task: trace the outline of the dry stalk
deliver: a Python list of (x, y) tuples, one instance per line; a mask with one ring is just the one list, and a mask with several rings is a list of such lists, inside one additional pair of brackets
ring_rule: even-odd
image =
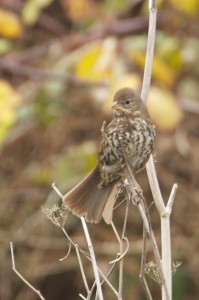
[[(151, 156), (146, 166), (149, 181), (155, 204), (157, 208), (160, 215), (161, 225), (161, 241), (162, 255), (161, 259), (164, 278), (165, 280), (165, 284), (162, 284), (162, 300), (172, 300), (172, 281), (171, 258), (171, 252), (170, 229), (170, 216), (171, 212), (172, 204), (174, 200), (177, 187), (176, 183), (172, 190), (167, 206), (165, 206), (161, 193), (156, 173), (154, 164), (153, 157)], [(141, 95), (142, 99), (146, 102), (149, 90), (151, 79), (153, 59), (155, 41), (156, 29), (156, 14), (157, 16), (156, 1), (154, 0), (149, 0), (149, 27), (147, 43), (146, 59), (142, 89)]]
[(34, 288), (27, 280), (27, 279), (24, 278), (24, 276), (22, 276), (20, 272), (16, 269), (15, 262), (15, 258), (14, 253), (13, 244), (11, 241), (10, 243), (11, 256), (12, 262), (12, 268), (13, 270), (20, 279), (31, 289), (37, 294), (40, 299), (45, 300), (45, 299), (42, 295), (40, 291)]

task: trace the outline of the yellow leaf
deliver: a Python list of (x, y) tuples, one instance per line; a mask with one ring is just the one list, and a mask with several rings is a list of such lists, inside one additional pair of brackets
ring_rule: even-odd
[(197, 15), (197, 14), (199, 10), (199, 1), (197, 0), (181, 1), (183, 0), (170, 0), (170, 2), (171, 2), (173, 6), (189, 15), (193, 16)]
[(31, 25), (35, 23), (38, 19), (40, 14), (40, 11), (44, 8), (50, 5), (52, 1), (53, 0), (27, 0), (24, 5), (23, 8), (22, 13), (22, 17), (25, 24)]
[(151, 118), (158, 129), (164, 131), (171, 131), (175, 129), (179, 124), (183, 118), (183, 114), (181, 110), (176, 101), (175, 95), (166, 90), (163, 90), (156, 87), (151, 87), (149, 95), (147, 105)]
[(72, 20), (76, 22), (77, 21), (78, 21), (92, 17), (96, 10), (96, 5), (94, 1), (92, 0), (72, 0), (74, 1), (68, 0), (61, 0), (62, 4), (67, 14), (70, 18)]
[(0, 9), (0, 35), (1, 35), (8, 38), (18, 38), (22, 36), (23, 32), (23, 28), (18, 16), (11, 12), (9, 12), (5, 10)]
[[(166, 85), (171, 86), (175, 81), (175, 73), (164, 61), (159, 58), (155, 56), (153, 62), (152, 76), (158, 80), (159, 80), (165, 83)], [(131, 55), (134, 61), (143, 69), (144, 69), (145, 61), (145, 53), (134, 51)]]
[(3, 104), (10, 106), (15, 106), (19, 104), (20, 102), (20, 97), (19, 95), (8, 82), (4, 80), (0, 80), (0, 105), (5, 105)]
[(40, 11), (38, 7), (36, 6), (35, 5), (33, 1), (27, 1), (25, 5), (22, 12), (22, 17), (25, 24), (30, 25), (34, 24), (37, 20), (39, 16)]
[(5, 38), (0, 38), (0, 55), (5, 53), (9, 51), (11, 48), (12, 50), (12, 42), (9, 40)]
[(164, 62), (164, 61), (159, 58), (155, 56), (153, 61), (153, 65), (152, 74), (154, 77), (155, 78), (163, 82), (167, 85), (170, 86), (174, 84), (176, 75), (175, 74), (175, 73), (169, 65)]
[(107, 80), (111, 75), (112, 73), (112, 67), (115, 57), (115, 51), (116, 43), (115, 39), (111, 38), (107, 38), (105, 41), (101, 42), (95, 42), (88, 45), (83, 49), (82, 54), (80, 58), (75, 67), (75, 72), (76, 76), (85, 79), (93, 81)]
[(21, 99), (20, 95), (15, 91), (9, 83), (3, 80), (0, 80), (0, 141), (2, 141), (6, 134), (9, 127), (15, 122), (16, 118), (15, 110), (16, 106), (20, 104)]

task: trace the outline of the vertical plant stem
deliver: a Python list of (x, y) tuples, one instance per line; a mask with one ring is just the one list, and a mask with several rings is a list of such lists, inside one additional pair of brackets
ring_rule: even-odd
[[(162, 236), (161, 234), (162, 254), (162, 261), (163, 269), (167, 282), (166, 282), (169, 294), (169, 299), (172, 299), (172, 271), (171, 250), (171, 240), (170, 235), (171, 237), (170, 230), (170, 216), (172, 209), (173, 201), (174, 201), (177, 190), (177, 184), (174, 184), (169, 197), (166, 208), (165, 209), (166, 213), (165, 214), (161, 216), (161, 230)], [(163, 300), (167, 300), (165, 293), (163, 293), (162, 298)]]
[[(124, 262), (123, 258), (122, 258), (119, 263), (119, 283), (118, 296), (118, 300), (122, 300), (123, 283), (123, 278), (124, 266)], [(123, 253), (123, 242), (121, 239), (120, 246), (120, 254)]]
[[(120, 242), (120, 255), (122, 255), (124, 251), (124, 247), (123, 243), (125, 236), (127, 222), (129, 210), (129, 199), (127, 199), (126, 204), (126, 208), (124, 222), (123, 226), (122, 235)], [(121, 260), (120, 259), (119, 274), (119, 300), (123, 300), (122, 299), (123, 284), (124, 262), (123, 256)]]
[(144, 74), (142, 87), (141, 96), (142, 99), (145, 103), (147, 100), (148, 94), (150, 86), (152, 70), (153, 59), (154, 51), (155, 40), (156, 30), (156, 23), (157, 11), (155, 5), (155, 1), (148, 1), (151, 2), (149, 6), (149, 26), (147, 43), (147, 47), (145, 65)]
[(76, 243), (75, 247), (76, 253), (78, 260), (80, 268), (80, 269), (82, 276), (85, 287), (88, 294), (90, 293), (89, 287), (88, 284), (85, 273), (81, 258), (79, 251), (79, 247)]
[(141, 266), (140, 275), (145, 273), (144, 272), (144, 271), (146, 263), (146, 251), (147, 235), (146, 229), (143, 223), (143, 240), (142, 251)]
[[(140, 214), (143, 220), (144, 225), (149, 236), (150, 240), (152, 244), (154, 256), (155, 256), (156, 262), (159, 267), (159, 271), (161, 279), (162, 285), (162, 289), (165, 294), (165, 299), (170, 300), (168, 295), (169, 295), (166, 284), (165, 276), (163, 270), (162, 263), (157, 244), (154, 234), (147, 215), (145, 211), (144, 204), (143, 202), (139, 201), (136, 203)], [(133, 195), (136, 193), (135, 190), (137, 188), (137, 184), (135, 179), (133, 175), (130, 167), (127, 161), (126, 162), (126, 173), (125, 175), (128, 180), (128, 181), (130, 184), (131, 191)]]
[(146, 258), (146, 248), (147, 236), (147, 232), (145, 227), (143, 224), (143, 247), (142, 252), (141, 265), (140, 276), (139, 276), (143, 286), (143, 288), (145, 292), (146, 296), (148, 300), (153, 300), (151, 294), (145, 277), (145, 273), (144, 270), (145, 272)]
[(88, 230), (84, 217), (81, 217), (81, 220), (83, 228), (87, 242), (89, 251), (90, 253), (92, 265), (97, 287), (97, 292), (99, 300), (103, 300), (103, 296), (102, 289), (101, 285), (100, 280), (98, 269), (98, 267), (96, 261), (95, 255), (93, 247)]
[[(151, 156), (148, 163), (146, 167), (149, 181), (152, 192), (156, 206), (159, 212), (161, 220), (161, 232), (162, 254), (162, 267), (164, 275), (165, 280), (165, 284), (162, 285), (162, 300), (171, 300), (172, 283), (171, 264), (171, 254), (170, 231), (170, 224), (169, 217), (167, 213), (165, 205), (161, 194), (155, 170), (154, 163), (152, 156)], [(146, 58), (144, 74), (141, 96), (143, 101), (147, 101), (151, 79), (153, 58), (155, 41), (156, 27), (156, 17), (157, 13), (155, 0), (149, 0), (149, 27), (147, 45)]]
[(171, 249), (170, 230), (170, 216), (168, 215), (161, 217), (161, 235), (162, 255), (162, 266), (166, 283), (166, 285), (168, 292), (168, 296), (165, 292), (164, 287), (162, 290), (162, 300), (172, 299), (172, 293), (171, 295), (172, 287), (172, 278), (171, 259)]

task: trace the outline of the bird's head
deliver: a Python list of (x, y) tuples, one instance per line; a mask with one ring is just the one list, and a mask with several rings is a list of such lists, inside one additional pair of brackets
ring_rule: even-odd
[(144, 109), (145, 111), (145, 106), (140, 97), (140, 96), (135, 93), (133, 89), (125, 87), (117, 91), (115, 95), (114, 95), (112, 107), (114, 110), (114, 114), (117, 116), (121, 116), (126, 114), (130, 114), (134, 112), (140, 113), (139, 112)]

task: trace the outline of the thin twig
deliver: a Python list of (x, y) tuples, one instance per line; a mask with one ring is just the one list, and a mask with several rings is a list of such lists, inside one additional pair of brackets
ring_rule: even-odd
[[(118, 298), (118, 293), (116, 290), (107, 278), (108, 277), (110, 273), (113, 269), (115, 265), (113, 265), (108, 273), (108, 275), (104, 275), (102, 271), (98, 268), (98, 267), (96, 263), (95, 270), (95, 271), (99, 272), (101, 276), (103, 279), (104, 280), (100, 283), (100, 281), (98, 281), (98, 285), (99, 283), (100, 285), (104, 282), (106, 282), (111, 289)], [(87, 228), (86, 223), (83, 217), (82, 217), (85, 228), (85, 235), (87, 235), (88, 240), (87, 241), (88, 245), (89, 243), (89, 250), (92, 249), (91, 252), (93, 251), (94, 253), (92, 245), (92, 243), (90, 247), (90, 245), (91, 241), (88, 241), (89, 240), (90, 240)], [(65, 227), (60, 227), (67, 238), (74, 247), (76, 246), (76, 245), (70, 237), (64, 228)], [(81, 249), (78, 250), (89, 260), (89, 261), (93, 263), (92, 259), (91, 258), (88, 253)], [(62, 198), (63, 198), (63, 196), (62, 194), (55, 185), (55, 183), (53, 183), (52, 186), (56, 193)], [(94, 287), (97, 282), (97, 281), (95, 281), (92, 288), (91, 287), (90, 293), (91, 293)], [(85, 297), (83, 296), (81, 295), (81, 297)], [(101, 289), (101, 286), (100, 287)]]
[(119, 244), (120, 242), (120, 237), (116, 228), (112, 220), (111, 225), (113, 230), (116, 237), (118, 241)]
[(155, 41), (156, 29), (156, 25), (157, 11), (155, 5), (155, 1), (151, 0), (149, 0), (149, 7), (150, 5), (149, 14), (149, 26), (147, 42), (147, 46), (145, 63), (144, 74), (142, 86), (141, 97), (144, 102), (148, 101), (147, 100), (150, 85), (151, 79), (152, 69), (154, 50)]
[(154, 201), (160, 215), (160, 216), (164, 214), (165, 212), (165, 207), (164, 203), (160, 189), (158, 181), (157, 176), (155, 169), (154, 161), (152, 155), (151, 155), (147, 164), (146, 163), (146, 168), (149, 182), (150, 186)]
[(52, 184), (52, 186), (55, 191), (60, 197), (61, 198), (63, 198), (63, 195), (62, 194), (56, 186), (54, 181)]
[(169, 215), (170, 213), (171, 215), (172, 208), (175, 198), (178, 187), (179, 186), (175, 183), (172, 188), (167, 204), (166, 209)]
[[(144, 205), (141, 201), (143, 199), (140, 199), (136, 204), (143, 220), (144, 225), (150, 238), (150, 240), (152, 244), (154, 255), (157, 263), (159, 267), (161, 282), (165, 290), (165, 295), (169, 296), (168, 295), (168, 293), (167, 288), (165, 284), (165, 279), (163, 271), (161, 259), (158, 248), (156, 240), (148, 219), (147, 214), (146, 216)], [(126, 172), (126, 176), (129, 182), (132, 193), (134, 193), (136, 188), (135, 183), (136, 182), (133, 175), (129, 165), (127, 161), (126, 162), (126, 167), (127, 165)], [(124, 156), (125, 158), (125, 153)]]
[[(127, 245), (126, 250), (121, 252), (121, 248), (120, 251), (120, 253), (117, 253), (117, 258), (109, 262), (109, 264), (112, 264), (117, 262), (121, 260), (125, 255), (128, 251), (129, 247), (129, 242), (127, 238), (125, 237), (122, 238), (127, 242)], [(123, 242), (122, 241), (116, 228), (113, 222), (111, 222), (111, 225), (115, 235), (118, 241), (119, 245)]]
[[(104, 280), (100, 283), (103, 284), (105, 281), (107, 284), (118, 298), (118, 293), (117, 291), (113, 286), (108, 279), (107, 279), (110, 274), (115, 266), (115, 264), (114, 264), (109, 271), (107, 275), (103, 275), (105, 274), (98, 268), (98, 270), (100, 274), (103, 279)], [(91, 260), (91, 258), (89, 257), (87, 257), (90, 262)]]
[(82, 276), (85, 287), (88, 294), (89, 294), (90, 291), (89, 288), (88, 284), (84, 270), (82, 262), (79, 251), (79, 247), (76, 243), (75, 248), (76, 252), (80, 268), (80, 269)]
[(42, 295), (40, 291), (36, 289), (19, 273), (20, 272), (16, 270), (15, 261), (14, 253), (13, 244), (11, 241), (10, 243), (11, 256), (12, 262), (12, 268), (13, 270), (20, 279), (31, 289), (38, 295), (40, 299), (45, 300), (45, 299)]
[(124, 237), (123, 240), (125, 240), (127, 244), (126, 248), (127, 249), (123, 250), (122, 254), (118, 253), (118, 257), (115, 259), (109, 262), (109, 264), (113, 264), (120, 261), (120, 260), (124, 258), (124, 257), (127, 253), (129, 249), (130, 243), (129, 245), (129, 241), (127, 237)]
[(80, 297), (85, 300), (87, 300), (89, 299), (85, 297), (81, 294), (79, 294)]
[(71, 251), (72, 244), (70, 242), (69, 247), (67, 254), (63, 257), (59, 259), (60, 262), (66, 259), (69, 255)]
[[(98, 271), (103, 279), (103, 281), (101, 283), (102, 285), (104, 281), (107, 283), (117, 297), (118, 295), (118, 294), (114, 287), (113, 286), (109, 281), (107, 278), (110, 274), (110, 273), (113, 269), (115, 265), (115, 263), (111, 268), (107, 275), (104, 275), (100, 269), (98, 267)], [(81, 249), (78, 250), (91, 262), (91, 258), (89, 254), (85, 251)], [(67, 233), (64, 228), (61, 228), (64, 233), (74, 247), (75, 247), (76, 244), (75, 244)], [(93, 286), (90, 291), (90, 293), (93, 289)], [(94, 287), (96, 283), (97, 282), (94, 282)]]
[(111, 289), (113, 291), (116, 296), (117, 298), (118, 296), (118, 292), (117, 291), (110, 282), (107, 278), (107, 275), (104, 275), (102, 271), (99, 269), (98, 270), (100, 274), (103, 279)]
[(130, 202), (128, 198), (126, 202), (126, 207), (124, 220), (122, 234), (122, 239), (126, 238), (125, 237), (126, 230), (128, 217), (129, 211)]
[(143, 226), (143, 245), (142, 254), (141, 263), (140, 276), (139, 276), (145, 292), (146, 296), (148, 300), (153, 300), (151, 295), (150, 290), (147, 283), (145, 276), (145, 271), (144, 273), (146, 262), (146, 246), (147, 238), (147, 234), (145, 226)]
[[(129, 199), (127, 199), (126, 204), (126, 208), (124, 220), (122, 234), (122, 236), (120, 240), (120, 254), (122, 255), (122, 259), (120, 259), (119, 272), (119, 290), (118, 288), (119, 296), (118, 300), (122, 299), (123, 283), (124, 264), (123, 257), (125, 256), (126, 252), (124, 252), (123, 240), (125, 239), (126, 228), (128, 216), (129, 210), (129, 206), (130, 202)], [(128, 242), (128, 239), (127, 240)]]
[[(84, 217), (81, 217), (82, 225), (86, 239), (91, 258), (92, 265), (97, 287), (98, 294), (99, 300), (103, 300), (103, 297), (101, 285), (99, 276), (98, 269), (95, 257), (95, 255), (88, 230)], [(78, 260), (80, 264), (80, 268), (82, 273), (83, 279), (86, 289), (89, 289), (87, 284), (85, 280), (85, 274), (83, 269), (82, 268), (82, 263), (80, 257), (81, 256), (78, 256)], [(73, 246), (77, 249), (76, 245), (71, 239), (63, 227), (62, 226), (62, 230)], [(63, 198), (63, 195), (55, 185), (55, 183), (53, 183), (52, 186), (53, 188), (60, 197)]]
[(170, 222), (170, 218), (172, 207), (175, 197), (177, 189), (177, 184), (174, 184), (167, 204), (168, 207), (165, 207), (165, 212), (166, 213), (161, 216), (161, 232), (162, 256), (162, 260), (163, 268), (166, 280), (166, 282), (169, 294), (168, 295), (163, 292), (162, 299), (164, 300), (168, 299), (170, 300), (172, 296), (172, 272), (171, 251), (171, 243)]
[(84, 232), (88, 246), (89, 252), (90, 252), (91, 260), (93, 268), (93, 270), (96, 282), (98, 294), (99, 300), (103, 300), (103, 295), (100, 280), (99, 276), (98, 267), (96, 261), (95, 255), (93, 247), (88, 230), (84, 217), (81, 217), (81, 220)]
[[(63, 226), (60, 227), (67, 238), (70, 242), (71, 243), (69, 244), (74, 246), (76, 251), (77, 257), (79, 263), (80, 269), (82, 276), (83, 280), (88, 296), (88, 298), (91, 293), (91, 289), (90, 291), (88, 285), (86, 278), (83, 266), (80, 255), (79, 250), (79, 248), (77, 244), (75, 244), (68, 234)], [(52, 186), (56, 193), (62, 198), (63, 198), (63, 196), (62, 194), (56, 186), (54, 182), (52, 185)], [(86, 239), (89, 238), (88, 232), (87, 231), (89, 230), (85, 230), (88, 228), (85, 228), (85, 223), (84, 225), (82, 221), (83, 228), (86, 236)], [(88, 259), (88, 254), (83, 251), (80, 251), (85, 255)], [(87, 240), (88, 245), (90, 245), (91, 242)], [(92, 252), (89, 246), (90, 254), (92, 253)], [(83, 295), (79, 295), (83, 298), (85, 297)], [(92, 264), (93, 262), (93, 258), (91, 254), (92, 260)], [(99, 297), (100, 300), (102, 300), (104, 299)], [(100, 284), (100, 288), (101, 290), (101, 286)], [(84, 219), (83, 217), (82, 219)], [(67, 254), (68, 256), (68, 253)], [(96, 277), (95, 278), (96, 280)], [(96, 281), (97, 283), (97, 280)]]
[[(123, 257), (124, 257), (123, 255), (121, 259), (120, 257), (119, 266), (119, 280), (118, 295), (118, 300), (122, 300), (123, 284), (123, 280), (124, 266), (124, 262)], [(123, 241), (121, 238), (120, 247), (120, 253), (124, 254), (122, 253), (124, 252), (123, 245)]]
[(147, 283), (145, 276), (143, 276), (142, 281), (141, 279), (145, 293), (148, 300), (153, 300), (152, 296), (150, 292), (150, 290)]

